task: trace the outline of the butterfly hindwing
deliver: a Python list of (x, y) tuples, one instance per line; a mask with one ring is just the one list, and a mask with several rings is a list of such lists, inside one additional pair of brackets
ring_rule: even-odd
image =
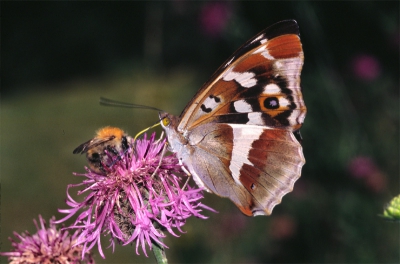
[(302, 152), (302, 147), (291, 132), (286, 130), (270, 129), (259, 126), (218, 124), (207, 124), (193, 130), (188, 138), (190, 145), (195, 145), (190, 155), (182, 160), (188, 167), (199, 186), (202, 184), (217, 195), (230, 198), (246, 215), (265, 214), (270, 214), (274, 206), (279, 203), (284, 195), (292, 190), (294, 183), (300, 176), (302, 167), (305, 161)]

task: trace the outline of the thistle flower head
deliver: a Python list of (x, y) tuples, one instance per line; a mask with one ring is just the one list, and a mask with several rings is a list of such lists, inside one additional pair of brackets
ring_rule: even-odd
[(19, 242), (15, 241), (11, 238), (12, 246), (15, 249), (11, 252), (1, 252), (0, 255), (7, 256), (11, 264), (49, 263), (72, 264), (95, 263), (89, 251), (86, 250), (83, 254), (83, 245), (75, 245), (77, 237), (77, 231), (72, 236), (65, 230), (57, 230), (54, 222), (54, 216), (50, 221), (49, 227), (47, 227), (44, 219), (39, 214), (39, 225), (35, 219), (34, 222), (38, 231), (32, 235), (27, 231), (21, 234), (14, 232), (15, 237), (19, 239)]
[[(58, 211), (68, 215), (57, 222), (62, 222), (77, 215), (75, 222), (70, 228), (79, 229), (80, 233), (76, 244), (84, 246), (84, 252), (91, 249), (97, 244), (101, 257), (105, 257), (101, 247), (100, 239), (102, 234), (110, 236), (110, 246), (115, 247), (115, 242), (125, 245), (135, 243), (137, 255), (139, 245), (147, 257), (146, 244), (151, 249), (154, 242), (166, 247), (161, 240), (165, 236), (163, 231), (168, 231), (171, 235), (177, 236), (174, 229), (183, 232), (181, 228), (189, 217), (193, 216), (206, 219), (200, 212), (204, 209), (215, 211), (199, 202), (203, 198), (201, 189), (194, 189), (189, 186), (184, 191), (180, 186), (180, 179), (178, 175), (183, 174), (177, 159), (174, 155), (167, 156), (161, 155), (165, 144), (165, 139), (156, 141), (154, 133), (148, 140), (145, 134), (144, 138), (133, 141), (129, 136), (128, 143), (129, 147), (125, 150), (120, 150), (118, 154), (104, 150), (112, 162), (105, 165), (105, 174), (99, 174), (88, 169), (86, 174), (75, 174), (86, 177), (84, 181), (78, 184), (67, 186), (67, 204), (71, 208)], [(69, 194), (69, 188), (79, 186), (85, 186), (77, 195), (87, 194), (82, 202), (75, 201)]]

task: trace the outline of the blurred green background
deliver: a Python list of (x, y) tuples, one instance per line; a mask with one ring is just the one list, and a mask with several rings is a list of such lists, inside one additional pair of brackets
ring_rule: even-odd
[[(379, 217), (385, 204), (399, 191), (399, 1), (382, 1), (316, 2), (312, 1), (206, 2), (177, 1), (159, 2), (7, 2), (1, 1), (1, 251), (9, 251), (12, 247), (7, 239), (13, 232), (36, 231), (32, 220), (40, 214), (47, 220), (54, 214), (59, 220), (58, 208), (65, 208), (66, 185), (80, 181), (71, 172), (84, 172), (85, 157), (71, 154), (73, 149), (93, 136), (98, 128), (108, 125), (121, 127), (132, 135), (157, 121), (158, 114), (154, 111), (104, 107), (98, 104), (99, 96), (153, 106), (178, 114), (202, 84), (242, 43), (269, 25), (284, 19), (296, 19), (299, 23), (305, 56), (305, 63), (302, 75), (302, 86), (308, 113), (302, 130), (304, 151), (307, 162), (293, 192), (284, 197), (283, 203), (276, 207), (271, 217), (245, 218), (229, 200), (206, 194), (205, 203), (216, 209), (219, 214), (207, 213), (209, 220), (190, 219), (183, 229), (188, 232), (176, 238), (169, 235), (166, 241), (170, 263), (285, 263), (289, 262), (330, 263), (400, 263), (399, 224), (385, 221)], [(117, 246), (114, 253), (109, 249), (105, 251), (107, 259), (103, 260), (94, 248), (97, 263), (154, 263), (154, 257), (136, 256), (132, 246)], [(103, 246), (108, 246), (106, 237)]]

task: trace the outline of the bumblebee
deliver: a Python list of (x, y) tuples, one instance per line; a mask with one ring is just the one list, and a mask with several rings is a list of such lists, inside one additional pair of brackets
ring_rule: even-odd
[[(89, 164), (90, 169), (95, 172), (101, 174), (105, 174), (105, 170), (104, 166), (111, 166), (114, 159), (110, 161), (110, 154), (119, 157), (119, 153), (128, 149), (128, 138), (130, 138), (124, 131), (118, 128), (114, 127), (107, 126), (98, 130), (94, 138), (78, 146), (73, 152), (73, 154), (81, 154), (85, 153)], [(108, 155), (104, 152), (107, 150)]]

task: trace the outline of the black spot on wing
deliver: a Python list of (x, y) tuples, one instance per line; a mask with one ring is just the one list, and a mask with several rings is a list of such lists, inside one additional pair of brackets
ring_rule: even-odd
[(212, 95), (209, 96), (212, 100), (213, 98), (216, 103), (220, 103), (221, 101), (221, 99), (219, 97)]
[(275, 97), (269, 97), (264, 100), (264, 107), (268, 109), (278, 109), (280, 107), (279, 102), (279, 100)]
[(211, 108), (207, 108), (203, 103), (201, 106), (202, 111), (207, 112), (205, 113), (209, 113), (213, 110)]

